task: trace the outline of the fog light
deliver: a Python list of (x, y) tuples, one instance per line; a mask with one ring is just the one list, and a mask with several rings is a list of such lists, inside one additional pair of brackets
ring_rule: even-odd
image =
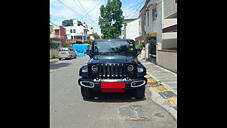
[(90, 88), (94, 88), (94, 83), (93, 82), (85, 81), (81, 81), (80, 84), (82, 86)]
[(145, 85), (146, 82), (143, 80), (139, 81), (135, 81), (131, 83), (131, 87), (139, 87)]
[(134, 82), (133, 81), (132, 86), (136, 86), (136, 82)]

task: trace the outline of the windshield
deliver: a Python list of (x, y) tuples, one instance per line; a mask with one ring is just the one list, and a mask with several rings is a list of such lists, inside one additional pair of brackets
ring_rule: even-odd
[(94, 52), (97, 53), (132, 53), (134, 49), (134, 47), (133, 42), (123, 41), (102, 41), (100, 42), (94, 42)]

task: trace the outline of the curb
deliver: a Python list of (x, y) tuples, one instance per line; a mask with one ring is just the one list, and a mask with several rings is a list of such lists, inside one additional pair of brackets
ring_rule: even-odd
[(49, 61), (50, 63), (54, 63), (60, 61), (57, 59), (50, 59)]
[(151, 93), (152, 94), (151, 97), (152, 100), (161, 106), (166, 110), (173, 116), (176, 121), (177, 119), (177, 94), (168, 86), (164, 84), (163, 84), (150, 74), (148, 72), (146, 76), (148, 80), (147, 86), (148, 84), (148, 89)]

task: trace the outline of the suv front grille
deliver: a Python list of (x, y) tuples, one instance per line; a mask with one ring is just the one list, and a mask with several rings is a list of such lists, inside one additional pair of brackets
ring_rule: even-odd
[[(132, 64), (128, 64), (124, 63), (120, 64), (112, 63), (108, 63), (106, 64), (94, 64), (98, 67), (98, 71), (96, 73), (91, 70), (91, 68), (92, 64), (89, 69), (90, 69), (91, 74), (94, 79), (94, 77), (105, 78), (119, 78), (132, 77), (134, 76), (136, 67)], [(134, 66), (134, 70), (131, 72), (128, 71), (127, 68), (128, 65), (132, 65)]]

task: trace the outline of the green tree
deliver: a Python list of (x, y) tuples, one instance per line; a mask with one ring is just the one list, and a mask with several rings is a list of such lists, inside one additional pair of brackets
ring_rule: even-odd
[(92, 34), (92, 36), (96, 39), (100, 39), (99, 35), (96, 33)]
[(99, 23), (102, 35), (103, 34), (103, 39), (112, 38), (118, 38), (121, 34), (121, 29), (124, 18), (123, 16), (123, 12), (121, 8), (122, 4), (120, 0), (109, 0), (106, 6), (102, 5), (100, 8), (100, 12)]
[(50, 40), (50, 46), (51, 50), (53, 48), (58, 48), (58, 44), (56, 43), (52, 40)]
[(70, 48), (71, 48), (72, 45), (70, 44), (63, 44), (63, 47)]
[(66, 20), (62, 21), (62, 25), (65, 26), (73, 26), (73, 20), (71, 18), (70, 20)]
[(53, 31), (53, 25), (50, 25), (50, 33), (54, 32)]

